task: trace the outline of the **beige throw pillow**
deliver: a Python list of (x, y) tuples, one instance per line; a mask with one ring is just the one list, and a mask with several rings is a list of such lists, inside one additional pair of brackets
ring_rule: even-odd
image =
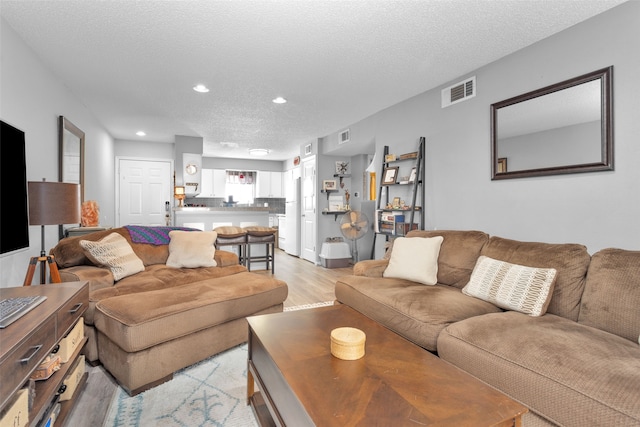
[(98, 241), (80, 240), (79, 244), (83, 248), (86, 257), (90, 259), (95, 265), (106, 267), (112, 272), (115, 282), (128, 276), (144, 271), (145, 267), (142, 261), (134, 252), (130, 244), (124, 237), (117, 233), (112, 233)]
[(493, 259), (485, 256), (480, 256), (475, 266), (468, 284), (462, 289), (463, 293), (492, 303), (502, 308), (521, 312), (533, 316), (540, 316), (545, 313), (551, 299), (552, 293), (556, 278), (556, 270), (552, 268), (537, 268), (524, 266)]
[(437, 282), (438, 260), (439, 253), (443, 238), (442, 236), (428, 238), (416, 237), (408, 238), (404, 237), (396, 238), (393, 243), (393, 247), (388, 265), (383, 273), (383, 277), (406, 279), (427, 285), (435, 285)]
[(214, 258), (215, 252), (215, 243), (217, 236), (217, 232), (213, 231), (189, 231), (173, 230), (169, 232), (170, 241), (169, 246), (169, 256), (166, 262), (167, 266), (175, 268), (215, 267), (217, 264)]

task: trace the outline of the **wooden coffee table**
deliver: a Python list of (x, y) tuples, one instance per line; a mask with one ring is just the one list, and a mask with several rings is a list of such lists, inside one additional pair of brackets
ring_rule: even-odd
[[(249, 317), (248, 398), (260, 425), (298, 426), (413, 426), (430, 425), (479, 426), (521, 426), (521, 415), (527, 412), (527, 408), (481, 382), (463, 371), (403, 338), (347, 306), (340, 305), (306, 310)], [(343, 361), (332, 356), (330, 350), (330, 330), (345, 326), (356, 327), (366, 333), (365, 357), (354, 361)]]

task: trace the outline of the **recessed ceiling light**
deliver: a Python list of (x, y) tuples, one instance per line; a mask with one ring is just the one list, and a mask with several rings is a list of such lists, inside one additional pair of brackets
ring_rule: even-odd
[(257, 156), (265, 156), (269, 154), (269, 150), (267, 149), (257, 148), (255, 149), (249, 149), (249, 153), (252, 155)]
[(137, 134), (135, 135), (142, 136), (146, 136), (146, 133), (143, 131), (139, 131), (135, 133)]
[(284, 98), (282, 97), (278, 97), (274, 99), (273, 98), (272, 102), (278, 104), (283, 104), (287, 102), (288, 101)]
[(199, 84), (195, 86), (194, 85), (193, 90), (201, 93), (205, 93), (209, 92), (209, 90), (206, 86), (202, 84)]

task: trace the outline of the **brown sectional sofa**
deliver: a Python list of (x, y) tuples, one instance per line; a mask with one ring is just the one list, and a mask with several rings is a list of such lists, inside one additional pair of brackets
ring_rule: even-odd
[[(337, 300), (350, 306), (524, 404), (531, 410), (524, 418), (524, 425), (600, 426), (609, 425), (639, 426), (640, 420), (640, 251), (604, 249), (591, 256), (583, 245), (521, 242), (488, 235), (478, 231), (411, 231), (409, 238), (444, 236), (438, 259), (437, 285), (429, 286), (402, 279), (382, 277), (389, 259), (361, 261), (354, 266), (354, 275), (339, 278), (335, 289)], [(537, 317), (497, 307), (491, 303), (464, 294), (462, 290), (469, 281), (477, 259), (482, 255), (516, 264), (557, 270), (555, 286), (545, 315)]]
[[(287, 284), (268, 276), (249, 272), (240, 264), (236, 254), (222, 250), (215, 250), (216, 267), (172, 268), (165, 265), (169, 254), (168, 246), (133, 242), (125, 227), (62, 239), (52, 251), (63, 281), (88, 281), (90, 288), (90, 305), (84, 317), (86, 334), (89, 338), (84, 350), (87, 360), (94, 363), (101, 362), (130, 394), (135, 394), (171, 378), (173, 372), (246, 341), (247, 337), (246, 317), (259, 314), (281, 312), (288, 292)], [(96, 266), (85, 255), (79, 240), (97, 241), (115, 232), (124, 237), (145, 266), (143, 271), (115, 281), (110, 269)]]

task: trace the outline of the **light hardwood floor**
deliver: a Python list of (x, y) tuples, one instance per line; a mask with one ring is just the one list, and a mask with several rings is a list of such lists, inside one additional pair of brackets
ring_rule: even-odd
[[(335, 300), (334, 285), (337, 277), (352, 273), (352, 267), (344, 268), (328, 269), (317, 266), (312, 263), (287, 254), (276, 248), (275, 272), (274, 277), (287, 283), (289, 292), (284, 305), (289, 307), (320, 302)], [(80, 398), (68, 419), (67, 426), (77, 427), (102, 426), (112, 397), (118, 385), (110, 374), (106, 372), (102, 366), (91, 367), (87, 364), (87, 370), (89, 374), (87, 384)], [(252, 270), (258, 274), (271, 275), (271, 271), (259, 270)]]

